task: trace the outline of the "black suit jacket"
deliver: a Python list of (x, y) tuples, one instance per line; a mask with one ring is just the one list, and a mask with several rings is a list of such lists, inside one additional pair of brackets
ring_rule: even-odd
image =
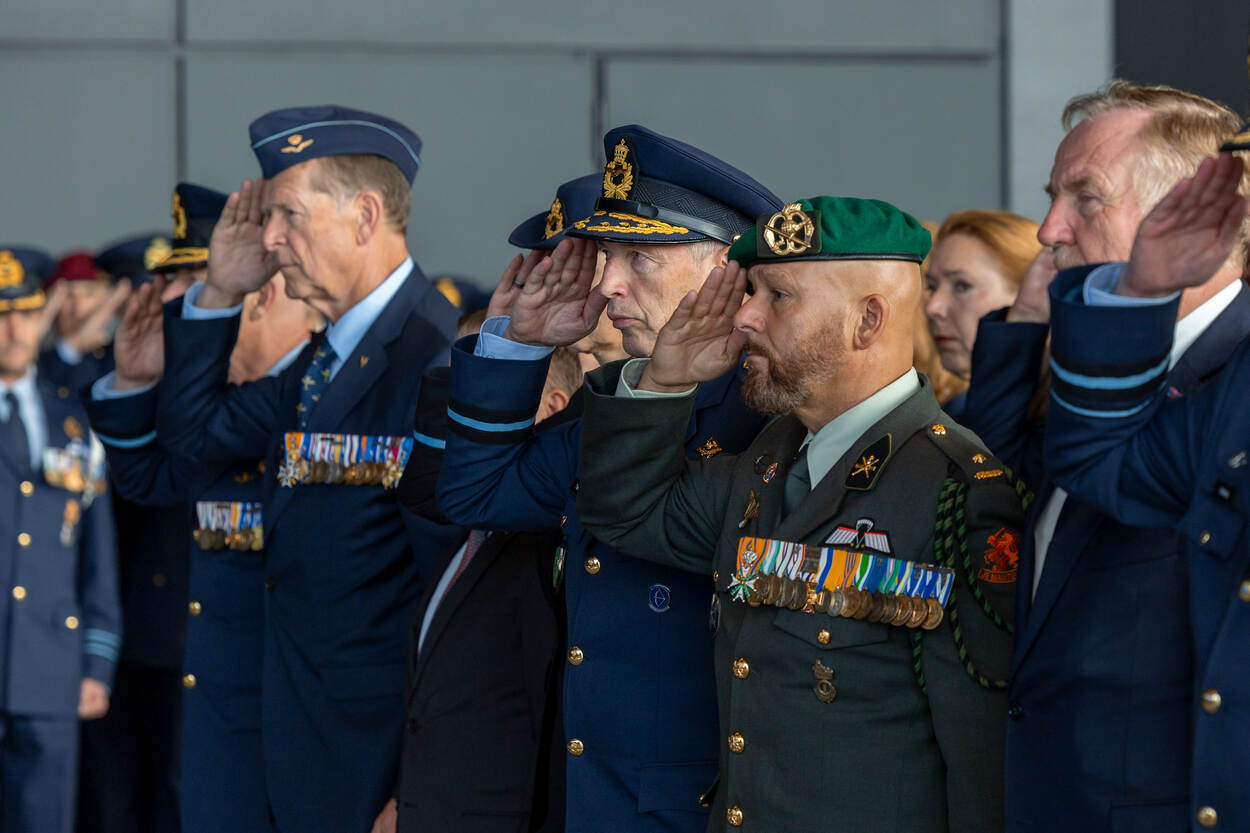
[(400, 831), (554, 831), (563, 829), (563, 748), (558, 704), (563, 628), (553, 583), (553, 557), (561, 539), (557, 530), (536, 533), (496, 533), (486, 540), (438, 605), (420, 652), (416, 651), (421, 625), (434, 589), (428, 588), (413, 623), (403, 751), (397, 796)]

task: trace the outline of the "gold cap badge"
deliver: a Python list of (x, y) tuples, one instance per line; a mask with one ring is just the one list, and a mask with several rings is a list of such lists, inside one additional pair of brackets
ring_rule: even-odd
[(811, 216), (800, 207), (799, 203), (789, 203), (769, 218), (762, 231), (763, 240), (773, 254), (780, 256), (799, 255), (808, 252), (812, 247), (815, 234), (815, 225)]
[(565, 222), (563, 206), (560, 200), (557, 198), (553, 200), (545, 221), (544, 240), (549, 239), (563, 231)]
[(301, 134), (293, 134), (287, 138), (288, 146), (281, 149), (281, 153), (293, 153), (298, 154), (315, 142), (312, 139), (304, 140)]
[(618, 199), (627, 199), (634, 185), (633, 166), (629, 160), (631, 153), (629, 146), (625, 139), (621, 139), (615, 148), (613, 160), (606, 165), (604, 176), (604, 197)]
[(151, 241), (144, 254), (144, 264), (145, 268), (149, 273), (156, 266), (168, 258), (172, 251), (169, 241), (162, 237), (156, 237)]
[(173, 234), (175, 238), (185, 238), (187, 231), (187, 218), (185, 210), (181, 202), (180, 196), (176, 190), (173, 195), (172, 202)]
[(21, 263), (11, 251), (3, 249), (0, 253), (0, 289), (19, 285), (25, 276), (24, 269)]

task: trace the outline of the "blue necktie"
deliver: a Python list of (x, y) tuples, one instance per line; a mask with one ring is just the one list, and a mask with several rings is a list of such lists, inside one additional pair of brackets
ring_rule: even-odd
[(793, 512), (802, 500), (811, 490), (810, 474), (807, 456), (810, 443), (806, 443), (799, 452), (787, 475), (783, 497), (783, 512), (785, 517)]
[(297, 406), (297, 428), (302, 431), (307, 428), (310, 412), (328, 386), (331, 378), (331, 367), (336, 358), (335, 352), (328, 342), (324, 341), (317, 349), (301, 381), (300, 400)]
[(8, 418), (0, 426), (0, 441), (10, 452), (23, 474), (29, 473), (30, 457), (29, 439), (23, 423), (15, 394), (11, 391), (5, 394), (5, 400), (8, 412)]

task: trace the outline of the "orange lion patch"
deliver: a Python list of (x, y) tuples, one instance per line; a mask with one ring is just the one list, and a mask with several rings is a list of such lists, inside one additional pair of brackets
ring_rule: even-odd
[(1008, 583), (1015, 582), (1017, 577), (1019, 554), (1019, 539), (1016, 533), (1004, 527), (987, 538), (988, 548), (984, 554), (985, 566), (978, 571), (978, 578), (982, 581), (992, 583)]

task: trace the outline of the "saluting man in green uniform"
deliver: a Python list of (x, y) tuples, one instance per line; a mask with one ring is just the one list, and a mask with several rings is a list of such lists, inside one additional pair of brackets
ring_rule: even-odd
[[(710, 829), (927, 833), (1002, 830), (1003, 742), (1018, 536), (1023, 522), (1024, 489), (975, 437), (941, 412), (929, 383), (912, 368), (912, 320), (922, 287), (919, 265), (932, 243), (916, 220), (886, 202), (818, 196), (764, 217), (730, 249), (728, 268), (714, 270), (700, 292), (688, 294), (661, 333), (652, 357), (606, 367), (590, 377), (579, 506), (587, 528), (604, 541), (636, 556), (710, 574), (720, 716), (724, 740)], [(697, 383), (715, 378), (739, 361), (745, 348), (748, 376), (742, 392), (751, 408), (778, 415), (744, 453), (688, 463), (680, 445)], [(554, 298), (576, 288), (556, 284), (548, 289)]]

